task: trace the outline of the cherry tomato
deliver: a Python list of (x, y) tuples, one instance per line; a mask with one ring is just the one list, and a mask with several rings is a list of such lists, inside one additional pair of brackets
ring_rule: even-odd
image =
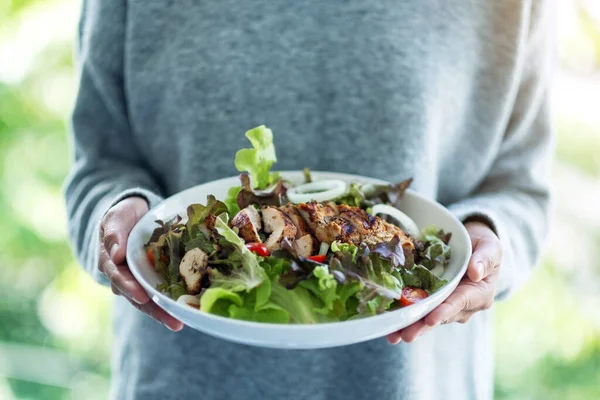
[(428, 297), (427, 292), (422, 289), (413, 287), (406, 287), (402, 289), (402, 294), (400, 299), (400, 303), (402, 307), (408, 306), (416, 303)]
[[(154, 266), (155, 265), (155, 261), (154, 254), (151, 248), (148, 248), (147, 253), (147, 258), (150, 263)], [(169, 263), (169, 259), (166, 255), (162, 254), (160, 255), (160, 259), (163, 263), (167, 264)]]
[(155, 265), (155, 261), (154, 256), (152, 249), (153, 248), (148, 248), (147, 253), (147, 258), (148, 260), (151, 264), (153, 266)]
[(264, 243), (257, 242), (253, 242), (251, 243), (247, 243), (246, 246), (249, 250), (260, 256), (265, 257), (269, 256), (270, 252), (269, 251)]
[(318, 255), (314, 256), (310, 256), (307, 258), (313, 261), (320, 263), (324, 263), (326, 256), (327, 255)]

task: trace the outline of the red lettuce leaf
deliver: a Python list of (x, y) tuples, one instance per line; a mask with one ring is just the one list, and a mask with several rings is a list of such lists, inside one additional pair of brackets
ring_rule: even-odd
[(267, 205), (274, 206), (279, 206), (285, 203), (285, 198), (287, 190), (282, 180), (278, 180), (274, 187), (266, 190), (256, 190), (252, 189), (249, 175), (245, 173), (240, 174), (240, 179), (242, 184), (242, 188), (239, 192), (237, 198), (237, 204), (240, 209), (245, 208), (251, 204), (261, 206)]

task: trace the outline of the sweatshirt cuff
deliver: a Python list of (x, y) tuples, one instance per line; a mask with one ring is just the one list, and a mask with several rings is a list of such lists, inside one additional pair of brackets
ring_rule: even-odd
[(116, 196), (112, 201), (109, 207), (105, 210), (105, 214), (111, 208), (120, 202), (128, 198), (133, 197), (140, 197), (146, 200), (148, 204), (149, 209), (151, 209), (158, 205), (163, 199), (162, 197), (151, 191), (147, 189), (139, 187), (138, 187), (125, 190)]
[(501, 217), (487, 204), (483, 201), (479, 201), (476, 199), (470, 199), (450, 205), (448, 208), (461, 222), (476, 221), (482, 222), (489, 226), (492, 231), (497, 235), (500, 240), (502, 246), (503, 258), (500, 267), (499, 278), (496, 291), (495, 300), (503, 300), (507, 298), (512, 286), (515, 282), (515, 275), (514, 266), (511, 260), (510, 238), (503, 225)]

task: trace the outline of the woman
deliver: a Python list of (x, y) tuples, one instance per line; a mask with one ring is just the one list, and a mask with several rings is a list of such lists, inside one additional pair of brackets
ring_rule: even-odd
[[(66, 187), (71, 237), (79, 261), (100, 282), (111, 286), (116, 296), (112, 396), (119, 399), (233, 398), (266, 399), (490, 399), (493, 393), (491, 313), (486, 311), (495, 299), (504, 298), (523, 282), (537, 257), (546, 230), (548, 198), (547, 174), (552, 142), (547, 97), (551, 50), (551, 8), (550, 1), (450, 2), (442, 1), (310, 1), (296, 2), (255, 1), (187, 2), (135, 0), (85, 0), (79, 34), (80, 85), (73, 116), (75, 162)], [(394, 346), (381, 339), (346, 347), (312, 351), (286, 351), (235, 345), (186, 328), (157, 307), (146, 295), (127, 269), (125, 251), (128, 233), (139, 218), (164, 197), (200, 183), (235, 174), (232, 161), (236, 149), (245, 146), (244, 130), (265, 123), (275, 131), (280, 170), (310, 168), (360, 174), (395, 181), (412, 176), (414, 189), (448, 206), (467, 226), (475, 250), (467, 274), (453, 295), (423, 320), (387, 338)]]

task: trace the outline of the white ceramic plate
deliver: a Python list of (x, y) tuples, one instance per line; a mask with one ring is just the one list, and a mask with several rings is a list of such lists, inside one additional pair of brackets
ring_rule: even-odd
[[(471, 245), (465, 228), (445, 207), (410, 190), (404, 196), (401, 209), (414, 220), (420, 229), (432, 224), (452, 233), (451, 241), (452, 255), (450, 265), (446, 268), (443, 278), (449, 280), (448, 284), (426, 299), (411, 306), (372, 317), (352, 321), (304, 325), (256, 323), (231, 319), (206, 313), (176, 302), (154, 288), (163, 281), (147, 260), (143, 246), (156, 226), (154, 221), (168, 219), (179, 213), (184, 218), (188, 204), (205, 203), (207, 195), (212, 194), (223, 201), (229, 188), (240, 183), (236, 176), (200, 185), (181, 192), (167, 199), (148, 212), (133, 229), (128, 241), (127, 258), (132, 273), (156, 303), (170, 314), (190, 327), (210, 335), (240, 343), (264, 347), (294, 349), (309, 349), (333, 347), (361, 342), (383, 336), (416, 322), (432, 310), (451, 294), (464, 274), (471, 254)], [(355, 181), (363, 183), (386, 183), (375, 179), (352, 175), (324, 172), (312, 172), (313, 179), (341, 179), (347, 182)], [(302, 171), (282, 172), (282, 176), (296, 183), (302, 183), (304, 177)]]

